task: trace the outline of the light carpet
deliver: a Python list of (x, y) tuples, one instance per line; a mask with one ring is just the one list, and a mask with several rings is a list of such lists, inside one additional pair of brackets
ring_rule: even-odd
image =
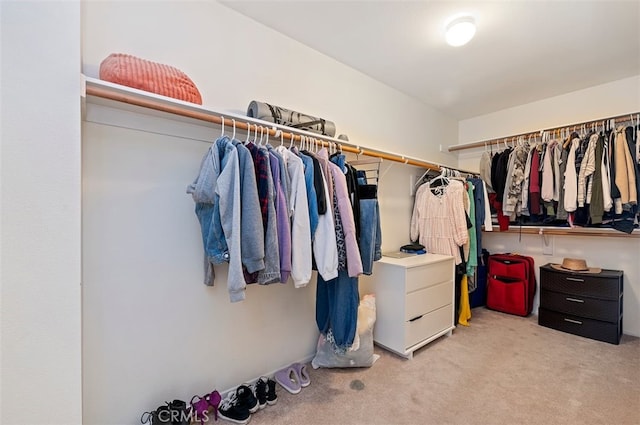
[(406, 360), (378, 347), (375, 352), (382, 357), (370, 368), (313, 370), (308, 364), (312, 384), (296, 395), (290, 394), (278, 385), (278, 403), (252, 415), (250, 423), (267, 425), (358, 424), (601, 424), (640, 424), (640, 339), (624, 335), (619, 346), (576, 336), (539, 326), (536, 316), (523, 318), (476, 307), (469, 327), (458, 326), (450, 337), (441, 338), (415, 352), (412, 360)]

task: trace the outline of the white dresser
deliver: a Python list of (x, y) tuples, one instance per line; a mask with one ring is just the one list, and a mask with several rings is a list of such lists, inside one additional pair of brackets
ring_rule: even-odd
[(375, 294), (377, 315), (374, 330), (374, 343), (407, 358), (412, 358), (414, 351), (444, 334), (450, 335), (454, 325), (454, 283), (455, 263), (453, 257), (435, 254), (426, 254), (403, 258), (384, 257), (375, 263), (372, 276), (360, 276), (360, 295)]

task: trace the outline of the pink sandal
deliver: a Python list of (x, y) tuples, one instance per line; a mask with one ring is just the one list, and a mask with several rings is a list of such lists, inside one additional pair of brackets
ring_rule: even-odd
[[(221, 401), (221, 396), (217, 390), (216, 390), (202, 397), (197, 395), (193, 396), (190, 402), (192, 420), (199, 418), (202, 425), (205, 418), (209, 412), (213, 411), (216, 422), (218, 418), (218, 407)], [(195, 398), (198, 400), (194, 402)]]

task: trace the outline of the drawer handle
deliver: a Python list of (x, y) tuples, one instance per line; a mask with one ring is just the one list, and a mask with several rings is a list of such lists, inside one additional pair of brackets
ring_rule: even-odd
[(569, 301), (579, 303), (584, 303), (584, 300), (574, 298), (566, 297), (566, 300)]
[(424, 314), (413, 318), (408, 321), (412, 322), (418, 320), (424, 316)]
[(566, 277), (567, 281), (568, 280), (579, 282), (584, 282), (584, 279), (574, 278), (570, 277)]
[(577, 324), (582, 325), (582, 322), (580, 321), (575, 320), (566, 318), (564, 318), (564, 321)]

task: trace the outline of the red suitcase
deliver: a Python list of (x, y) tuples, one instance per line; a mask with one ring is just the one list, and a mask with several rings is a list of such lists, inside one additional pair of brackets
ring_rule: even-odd
[(487, 296), (486, 304), (488, 308), (503, 312), (521, 316), (527, 316), (531, 313), (533, 306), (533, 300), (536, 289), (535, 271), (533, 258), (517, 254), (494, 254), (489, 257), (488, 265)]

